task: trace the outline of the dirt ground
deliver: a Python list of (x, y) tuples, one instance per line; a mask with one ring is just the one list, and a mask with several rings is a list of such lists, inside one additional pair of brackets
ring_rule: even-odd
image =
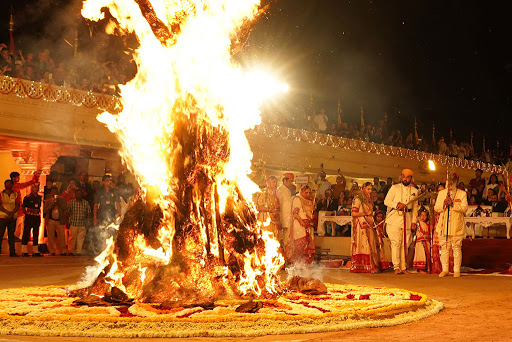
[[(417, 339), (433, 341), (505, 341), (512, 341), (512, 276), (495, 276), (467, 275), (457, 279), (450, 277), (441, 279), (434, 275), (424, 275), (416, 274), (396, 276), (388, 272), (373, 275), (351, 274), (347, 270), (331, 269), (323, 271), (324, 282), (349, 283), (401, 288), (421, 292), (444, 303), (446, 308), (439, 314), (418, 322), (392, 327), (356, 330), (343, 332), (294, 335), (273, 335), (251, 338), (218, 338), (219, 341), (371, 341), (377, 340), (388, 341), (411, 341)], [(20, 258), (13, 259), (0, 255), (0, 288), (8, 288), (28, 286), (61, 285), (76, 283), (85, 267), (93, 262), (89, 258), (70, 257)], [(87, 338), (19, 336), (1, 335), (0, 342), (27, 341), (36, 341), (40, 342), (55, 341), (62, 342), (91, 341), (96, 342), (147, 341), (156, 339), (127, 339)], [(189, 339), (158, 339), (158, 341), (206, 341), (214, 338), (191, 338)]]

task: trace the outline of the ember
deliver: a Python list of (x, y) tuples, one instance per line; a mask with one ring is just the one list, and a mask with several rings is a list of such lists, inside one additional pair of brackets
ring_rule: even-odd
[(93, 278), (84, 284), (87, 288), (75, 293), (82, 297), (81, 303), (96, 305), (106, 302), (124, 303), (134, 299), (140, 302), (160, 303), (171, 308), (170, 303), (208, 303), (220, 298), (271, 297), (282, 292), (277, 274), (284, 262), (279, 250), (279, 244), (271, 233), (264, 232), (256, 218), (254, 204), (249, 200), (258, 187), (248, 178), (252, 155), (244, 132), (260, 122), (258, 105), (271, 89), (277, 89), (274, 84), (263, 84), (261, 89), (231, 61), (231, 52), (241, 46), (242, 28), (259, 15), (259, 0), (211, 1), (170, 0), (153, 3), (149, 0), (89, 0), (84, 2), (82, 14), (93, 21), (103, 18), (102, 8), (108, 7), (121, 31), (135, 33), (141, 44), (134, 56), (139, 69), (135, 78), (125, 86), (121, 86), (123, 109), (119, 115), (104, 113), (97, 118), (117, 134), (122, 144), (120, 155), (138, 180), (142, 189), (118, 226), (117, 236), (110, 239), (104, 252), (96, 259), (99, 265)]
[(287, 281), (286, 285), (288, 289), (306, 294), (316, 295), (325, 294), (327, 293), (327, 288), (324, 283), (317, 279), (309, 278), (305, 278), (298, 276), (294, 276)]

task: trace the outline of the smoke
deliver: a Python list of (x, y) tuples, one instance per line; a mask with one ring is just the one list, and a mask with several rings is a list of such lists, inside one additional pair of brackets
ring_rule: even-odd
[(288, 275), (287, 280), (295, 276), (299, 276), (305, 278), (312, 278), (317, 279), (323, 282), (324, 272), (325, 269), (324, 266), (316, 262), (307, 265), (304, 261), (300, 261), (293, 264), (285, 269)]
[(83, 275), (76, 285), (76, 288), (84, 288), (92, 285), (106, 266), (110, 264), (110, 257), (113, 251), (116, 232), (118, 230), (119, 226), (113, 223), (108, 226), (101, 228), (92, 228), (94, 237), (89, 242), (89, 250), (96, 254), (96, 251), (100, 250), (101, 252), (95, 259), (96, 265), (87, 266)]

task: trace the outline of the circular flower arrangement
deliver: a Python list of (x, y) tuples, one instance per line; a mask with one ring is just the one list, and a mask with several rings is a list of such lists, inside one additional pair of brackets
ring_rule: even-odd
[(136, 303), (130, 306), (109, 306), (99, 307), (77, 306), (72, 303), (77, 299), (66, 296), (66, 287), (36, 287), (0, 290), (0, 334), (55, 336), (124, 337), (181, 337), (204, 336), (256, 336), (274, 334), (289, 334), (336, 331), (370, 327), (390, 326), (416, 321), (438, 313), (443, 307), (442, 303), (429, 298), (423, 294), (404, 290), (355, 285), (327, 284), (328, 294), (315, 296), (297, 293), (286, 294), (275, 300), (254, 300), (252, 307), (257, 308), (251, 313), (242, 313), (235, 310), (248, 300), (221, 300), (208, 307), (178, 307), (170, 309), (161, 309), (160, 304)]

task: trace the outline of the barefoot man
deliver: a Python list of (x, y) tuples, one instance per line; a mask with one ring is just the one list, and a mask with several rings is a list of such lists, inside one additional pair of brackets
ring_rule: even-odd
[(408, 249), (412, 241), (411, 228), (415, 228), (417, 217), (417, 202), (412, 200), (417, 196), (418, 190), (411, 185), (413, 173), (410, 169), (404, 169), (401, 174), (400, 184), (392, 185), (387, 195), (384, 202), (388, 209), (386, 218), (387, 228), (387, 232), (391, 242), (392, 260), (395, 274), (408, 274), (406, 258)]

